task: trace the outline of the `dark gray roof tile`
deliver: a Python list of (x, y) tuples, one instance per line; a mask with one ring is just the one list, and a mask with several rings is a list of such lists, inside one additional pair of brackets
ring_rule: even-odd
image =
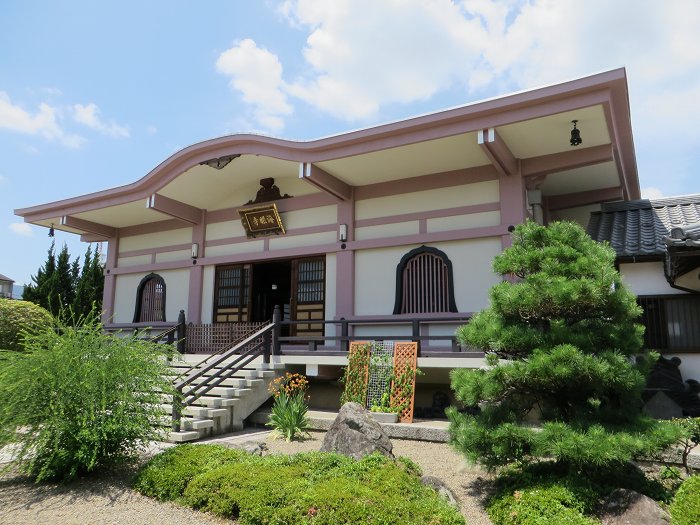
[(700, 222), (700, 194), (650, 200), (646, 199), (602, 204), (601, 211), (592, 213), (588, 227), (588, 233), (596, 240), (602, 242), (607, 240), (619, 256), (643, 256), (664, 255), (666, 251), (665, 237), (670, 235), (671, 228), (684, 227)]

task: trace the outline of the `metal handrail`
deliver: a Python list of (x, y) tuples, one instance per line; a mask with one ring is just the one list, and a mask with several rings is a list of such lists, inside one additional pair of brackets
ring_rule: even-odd
[[(185, 408), (191, 405), (198, 399), (234, 375), (262, 354), (264, 363), (269, 363), (274, 323), (270, 323), (221, 354), (209, 364), (190, 373), (181, 381), (175, 384), (175, 391), (173, 395), (172, 412), (172, 431), (180, 431), (182, 413)], [(222, 364), (233, 355), (238, 355), (235, 359), (227, 363), (214, 375), (205, 377), (203, 381), (197, 384), (193, 384), (195, 380), (201, 378), (207, 372)], [(208, 361), (212, 356), (203, 361)]]

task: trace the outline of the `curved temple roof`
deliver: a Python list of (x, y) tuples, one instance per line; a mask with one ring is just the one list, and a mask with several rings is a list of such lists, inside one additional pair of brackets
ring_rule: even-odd
[[(106, 239), (128, 231), (130, 227), (167, 221), (193, 225), (202, 221), (203, 213), (234, 208), (242, 205), (255, 194), (260, 179), (273, 176), (281, 191), (295, 196), (322, 193), (340, 201), (352, 199), (356, 188), (432, 174), (459, 176), (479, 171), (502, 176), (522, 176), (540, 189), (553, 210), (612, 200), (640, 198), (630, 116), (625, 69), (618, 69), (563, 83), (523, 92), (397, 122), (306, 142), (298, 142), (247, 134), (231, 135), (194, 144), (172, 155), (135, 183), (52, 203), (14, 210), (27, 222), (81, 234), (88, 240)], [(568, 142), (573, 119), (577, 120), (584, 143), (574, 149)]]

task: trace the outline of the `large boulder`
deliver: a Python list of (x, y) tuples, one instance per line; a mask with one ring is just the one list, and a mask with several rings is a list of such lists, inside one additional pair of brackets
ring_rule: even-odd
[(338, 415), (327, 432), (320, 450), (324, 452), (336, 452), (356, 459), (377, 452), (393, 459), (392, 448), (392, 443), (379, 424), (361, 404), (350, 402), (343, 405)]
[(670, 516), (657, 502), (650, 498), (633, 490), (623, 489), (617, 489), (610, 494), (603, 503), (602, 510), (600, 517), (603, 525), (668, 525), (670, 522)]

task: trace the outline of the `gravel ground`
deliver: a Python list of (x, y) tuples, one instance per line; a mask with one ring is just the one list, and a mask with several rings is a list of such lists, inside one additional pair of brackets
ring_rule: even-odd
[[(0, 525), (93, 525), (156, 525), (176, 523), (187, 523), (191, 525), (233, 525), (234, 522), (173, 505), (160, 503), (140, 495), (128, 488), (135, 469), (123, 469), (64, 485), (48, 484), (34, 484), (12, 473), (0, 475)], [(393, 439), (394, 454), (409, 457), (421, 467), (425, 475), (435, 476), (443, 480), (456, 496), (469, 525), (491, 525), (482, 507), (487, 475), (474, 467), (470, 467), (446, 444)], [(302, 442), (288, 442), (270, 439), (267, 433), (256, 433), (236, 439), (239, 441), (266, 441), (270, 454), (319, 450), (325, 433), (312, 431), (310, 438)], [(218, 438), (210, 441), (226, 443), (237, 440), (231, 438)]]

